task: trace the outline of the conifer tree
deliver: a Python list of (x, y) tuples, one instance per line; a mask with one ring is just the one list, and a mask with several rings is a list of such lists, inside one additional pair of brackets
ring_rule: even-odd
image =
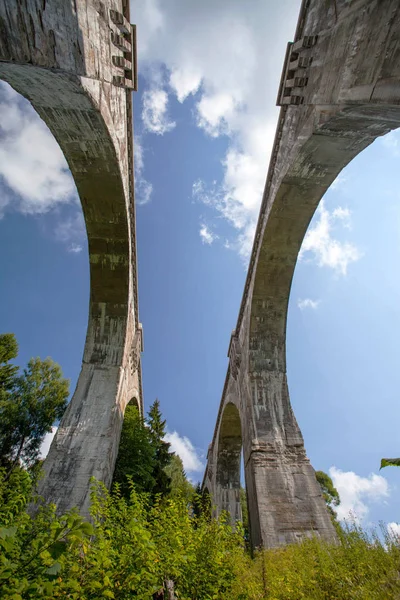
[(130, 476), (138, 492), (152, 492), (155, 484), (153, 473), (155, 469), (155, 453), (152, 439), (149, 428), (145, 425), (136, 405), (130, 404), (126, 406), (117, 459), (114, 472), (113, 483), (119, 483), (121, 494), (128, 499), (130, 495), (130, 485), (127, 476)]
[(155, 467), (153, 472), (153, 476), (155, 483), (152, 491), (153, 495), (160, 494), (163, 496), (167, 495), (171, 490), (171, 479), (165, 469), (171, 464), (172, 456), (169, 451), (170, 444), (164, 441), (166, 430), (166, 420), (162, 419), (159, 400), (157, 398), (150, 408), (148, 415), (148, 423), (152, 440), (153, 447), (155, 452)]
[(130, 494), (130, 486), (127, 476), (131, 478), (138, 492), (147, 492), (153, 499), (156, 494), (167, 496), (171, 490), (171, 484), (172, 470), (176, 474), (176, 470), (172, 468), (171, 462), (174, 458), (173, 454), (169, 452), (170, 444), (164, 441), (166, 430), (166, 421), (162, 419), (159, 400), (156, 400), (150, 408), (146, 421), (140, 415), (137, 408), (128, 404), (125, 413), (117, 459), (115, 468), (113, 481), (119, 484), (122, 495), (128, 499)]

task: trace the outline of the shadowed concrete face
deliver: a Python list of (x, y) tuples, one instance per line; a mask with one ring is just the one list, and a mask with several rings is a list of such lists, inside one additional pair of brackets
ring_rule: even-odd
[(322, 197), (342, 169), (377, 137), (400, 125), (400, 7), (397, 0), (341, 0), (336, 2), (305, 0), (302, 5), (294, 42), (288, 46), (278, 98), (281, 110), (238, 322), (229, 347), (230, 362), (213, 441), (210, 447), (204, 482), (222, 509), (218, 479), (220, 454), (218, 438), (226, 404), (233, 401), (238, 407), (241, 419), (250, 528), (252, 545), (270, 547), (291, 542), (313, 533), (334, 540), (335, 534), (311, 466), (305, 452), (302, 436), (290, 405), (286, 371), (286, 320), (291, 283), (299, 250), (309, 223)]
[(240, 500), (240, 470), (242, 443), (241, 426), (239, 412), (236, 406), (232, 403), (227, 403), (224, 410), (221, 421), (218, 442), (217, 470), (216, 477), (216, 496), (214, 500), (218, 509), (228, 511), (232, 518), (233, 523), (242, 518)]
[(132, 116), (131, 89), (134, 85), (133, 33), (129, 24), (128, 4), (120, 0), (100, 2), (89, 0), (40, 2), (36, 0), (0, 0), (0, 77), (28, 99), (58, 141), (73, 175), (82, 205), (88, 235), (91, 285), (88, 329), (80, 377), (73, 397), (61, 422), (44, 466), (46, 476), (39, 486), (41, 495), (56, 503), (60, 512), (75, 505), (87, 512), (89, 499), (89, 479), (93, 476), (110, 485), (113, 472), (125, 406), (132, 397), (138, 398), (141, 407), (140, 357), (142, 338), (138, 319), (133, 174)]

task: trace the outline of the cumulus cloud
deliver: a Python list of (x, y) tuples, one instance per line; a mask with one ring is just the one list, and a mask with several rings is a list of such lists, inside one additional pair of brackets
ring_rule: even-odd
[(199, 233), (203, 244), (211, 245), (218, 237), (218, 236), (211, 231), (204, 223), (200, 227)]
[(387, 480), (382, 476), (372, 473), (367, 477), (360, 476), (351, 471), (349, 472), (344, 472), (334, 466), (329, 469), (329, 474), (340, 495), (341, 504), (335, 509), (340, 520), (355, 518), (361, 521), (366, 517), (369, 511), (369, 503), (374, 502), (381, 502), (389, 496), (389, 486)]
[(181, 436), (175, 431), (172, 433), (167, 433), (165, 437), (165, 441), (171, 444), (170, 450), (178, 455), (181, 459), (183, 463), (183, 466), (186, 472), (200, 472), (204, 467), (199, 457), (198, 453), (189, 439), (185, 436)]
[(308, 230), (305, 236), (299, 255), (300, 260), (308, 257), (307, 253), (311, 253), (312, 258), (318, 266), (322, 267), (326, 266), (331, 268), (340, 274), (346, 275), (349, 264), (357, 261), (363, 256), (358, 248), (353, 244), (349, 242), (341, 242), (333, 236), (333, 230), (339, 221), (346, 228), (350, 229), (350, 222), (351, 214), (348, 208), (339, 207), (331, 212), (326, 208), (322, 200), (317, 212), (317, 221)]
[(46, 434), (44, 438), (39, 451), (40, 457), (42, 459), (46, 458), (47, 455), (49, 451), (50, 447), (51, 444), (57, 431), (57, 427), (53, 426), (51, 432)]
[(2, 189), (0, 204), (0, 216), (4, 215), (6, 210), (16, 210), (24, 214), (43, 214), (63, 203), (76, 202), (77, 198), (75, 185), (62, 151), (47, 127), (28, 102), (20, 96), (7, 84), (0, 82), (0, 183)]
[(168, 95), (163, 89), (152, 89), (144, 92), (143, 96), (142, 119), (145, 129), (150, 132), (160, 135), (162, 135), (170, 131), (175, 127), (176, 123), (169, 120), (168, 111)]
[[(144, 0), (140, 3), (132, 1), (132, 6), (141, 36), (138, 50), (143, 71), (154, 72), (157, 66), (166, 73), (167, 83), (160, 88), (167, 94), (174, 94), (180, 103), (191, 95), (195, 95), (194, 122), (208, 135), (214, 137), (227, 136), (227, 149), (222, 161), (222, 179), (214, 183), (208, 181), (202, 182), (201, 197), (236, 229), (236, 234), (229, 244), (229, 248), (235, 248), (245, 260), (249, 256), (268, 166), (268, 161), (273, 142), (278, 110), (275, 103), (287, 41), (294, 34), (300, 0), (283, 0), (278, 4), (257, 0), (252, 0), (251, 9), (241, 0), (203, 0)], [(157, 104), (163, 112), (167, 97), (159, 95)], [(158, 129), (158, 119), (150, 120), (150, 128)]]
[(398, 542), (400, 538), (400, 524), (395, 522), (391, 522), (387, 524), (387, 529), (390, 535), (396, 539)]
[(305, 310), (303, 309), (309, 308), (314, 310), (317, 309), (320, 303), (320, 300), (313, 300), (309, 298), (301, 299), (299, 297), (297, 304), (300, 309), (301, 310)]
[(86, 233), (82, 211), (78, 209), (79, 199), (73, 179), (63, 154), (58, 144), (45, 124), (27, 101), (18, 94), (6, 83), (0, 81), (0, 218), (10, 211), (16, 211), (26, 215), (46, 214), (53, 210), (56, 216), (56, 224), (53, 231), (54, 239), (65, 244), (68, 253), (77, 254), (82, 251)]

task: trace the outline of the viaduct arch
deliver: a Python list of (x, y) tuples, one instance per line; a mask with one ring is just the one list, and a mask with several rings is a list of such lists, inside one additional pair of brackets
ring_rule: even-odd
[(203, 486), (210, 490), (214, 503), (220, 511), (227, 507), (225, 488), (229, 488), (230, 498), (239, 490), (236, 477), (229, 471), (221, 489), (222, 456), (218, 449), (224, 437), (224, 416), (230, 402), (237, 407), (241, 419), (250, 531), (252, 546), (272, 547), (292, 542), (314, 533), (326, 539), (334, 539), (335, 534), (311, 465), (306, 455), (302, 435), (290, 405), (286, 371), (286, 323), (290, 287), (299, 250), (309, 223), (321, 198), (342, 169), (360, 152), (378, 137), (400, 126), (400, 6), (397, 0), (303, 0), (293, 44), (288, 44), (277, 101), (281, 109), (244, 292), (236, 328), (232, 335), (228, 353), (229, 364), (213, 439), (209, 449)]
[(55, 503), (60, 512), (75, 505), (87, 512), (89, 499), (89, 480), (92, 475), (110, 485), (112, 478), (125, 406), (132, 397), (138, 398), (142, 407), (140, 355), (142, 348), (142, 334), (138, 313), (133, 173), (132, 90), (136, 88), (136, 68), (135, 27), (130, 24), (129, 0), (10, 0), (0, 0), (0, 77), (31, 102), (60, 145), (73, 175), (82, 205), (88, 237), (90, 265), (90, 300), (88, 328), (81, 372), (74, 395), (61, 422), (44, 464), (45, 476), (38, 491), (47, 499)]

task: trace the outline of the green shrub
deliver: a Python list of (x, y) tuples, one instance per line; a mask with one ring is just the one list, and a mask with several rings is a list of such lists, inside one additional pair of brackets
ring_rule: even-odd
[(206, 511), (196, 516), (184, 496), (161, 498), (137, 493), (132, 483), (129, 500), (120, 494), (118, 488), (111, 494), (98, 482), (92, 482), (91, 524), (87, 523), (74, 510), (59, 518), (53, 505), (43, 506), (32, 517), (24, 509), (32, 496), (30, 475), (18, 468), (7, 482), (0, 478), (0, 597), (9, 600), (68, 598), (78, 600), (109, 598), (148, 600), (165, 585), (166, 580), (173, 580), (178, 600), (351, 600), (355, 599), (380, 600), (400, 598), (400, 550), (397, 539), (384, 532), (384, 536), (368, 535), (356, 524), (340, 532), (340, 544), (329, 544), (315, 537), (290, 546), (256, 553), (252, 560), (244, 547), (242, 526), (233, 531), (227, 519), (210, 520)]

